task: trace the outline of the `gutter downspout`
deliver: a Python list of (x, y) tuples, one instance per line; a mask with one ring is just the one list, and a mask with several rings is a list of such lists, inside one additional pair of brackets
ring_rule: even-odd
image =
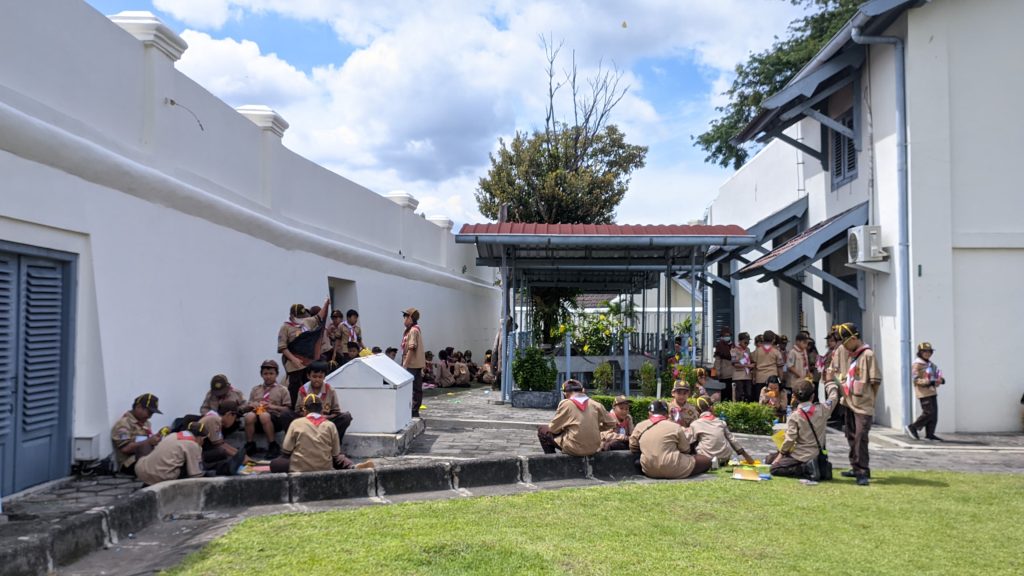
[(898, 238), (897, 257), (899, 268), (896, 278), (898, 297), (897, 310), (900, 326), (900, 346), (901, 390), (903, 397), (903, 426), (909, 425), (912, 420), (912, 395), (910, 375), (911, 355), (911, 314), (910, 291), (909, 235), (908, 155), (907, 146), (906, 99), (906, 83), (904, 45), (903, 39), (893, 36), (865, 36), (861, 34), (861, 23), (855, 18), (851, 38), (856, 44), (891, 44), (894, 50), (896, 81), (895, 92), (896, 103), (898, 212)]

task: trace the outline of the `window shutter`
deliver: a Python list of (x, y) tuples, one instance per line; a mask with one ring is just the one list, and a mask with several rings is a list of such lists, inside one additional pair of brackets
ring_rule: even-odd
[(24, 298), (22, 331), (24, 345), (22, 353), (22, 431), (27, 434), (57, 427), (59, 423), (61, 398), (60, 391), (60, 381), (63, 303), (64, 281), (62, 270), (56, 262), (27, 258), (22, 260), (22, 293)]
[[(857, 162), (857, 153), (855, 147), (854, 139), (843, 137), (846, 159), (845, 160), (845, 176), (848, 177), (852, 176), (856, 172)], [(852, 130), (853, 128), (853, 121), (852, 116), (845, 118), (843, 124)]]
[[(16, 317), (17, 257), (10, 254), (0, 253), (0, 456), (4, 450), (11, 450), (9, 445), (14, 419), (15, 392), (14, 383), (15, 373)], [(5, 463), (0, 459), (0, 467)]]
[(832, 129), (830, 132), (831, 137), (832, 157), (832, 161), (831, 172), (833, 181), (838, 181), (842, 179), (844, 163), (843, 158), (843, 148), (842, 135)]

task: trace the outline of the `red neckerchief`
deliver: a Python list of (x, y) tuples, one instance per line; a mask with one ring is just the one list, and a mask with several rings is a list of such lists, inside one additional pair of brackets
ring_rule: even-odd
[(187, 431), (184, 431), (176, 433), (176, 438), (179, 440), (190, 440), (194, 438), (193, 434)]
[(588, 403), (589, 399), (588, 397), (583, 397), (582, 401), (578, 400), (574, 397), (568, 399), (581, 411), (585, 411)]
[(327, 420), (326, 418), (319, 414), (315, 415), (311, 414), (306, 416), (307, 420), (309, 420), (313, 425), (317, 427)]
[(149, 420), (141, 421), (136, 418), (130, 411), (129, 413), (135, 421), (136, 421), (140, 428), (146, 431), (148, 435), (152, 436), (152, 429)]
[(669, 419), (668, 418), (668, 416), (662, 415), (653, 415), (648, 419), (653, 423), (651, 424), (655, 424), (661, 421)]
[(816, 409), (816, 405), (812, 404), (808, 410), (804, 411), (803, 409), (799, 409), (799, 411), (803, 413), (808, 420), (813, 416)]
[(843, 385), (845, 395), (850, 396), (852, 385), (856, 378), (857, 363), (862, 353), (870, 348), (868, 344), (864, 344), (851, 355), (851, 363), (848, 371), (847, 378)]
[(700, 419), (707, 420), (714, 420), (716, 417), (713, 413), (709, 412), (705, 412), (700, 415)]
[(765, 353), (769, 353), (773, 348), (774, 347), (770, 344), (765, 344), (761, 346)]
[(269, 397), (276, 383), (269, 385), (264, 385), (264, 389), (263, 400), (265, 401), (269, 401)]

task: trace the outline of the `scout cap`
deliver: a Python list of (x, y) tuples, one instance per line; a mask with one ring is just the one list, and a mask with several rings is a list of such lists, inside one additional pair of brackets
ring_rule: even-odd
[(311, 393), (305, 396), (303, 401), (303, 405), (307, 410), (314, 411), (310, 409), (314, 407), (314, 406), (318, 406), (322, 408), (322, 402), (319, 396), (315, 394)]
[(159, 398), (149, 392), (136, 398), (133, 403), (133, 407), (141, 405), (153, 412), (153, 413), (162, 414), (158, 407)]
[(578, 380), (570, 379), (565, 381), (562, 385), (562, 392), (582, 392), (584, 389), (583, 385)]
[(404, 318), (406, 316), (411, 317), (414, 322), (418, 321), (420, 317), (419, 311), (416, 308), (412, 307), (407, 309), (402, 312)]
[(859, 327), (854, 323), (850, 322), (839, 325), (836, 329), (838, 340), (844, 343), (852, 338), (860, 336)]
[(923, 342), (919, 344), (918, 348), (918, 352), (926, 352), (924, 351), (933, 352), (934, 350), (932, 344), (928, 342)]
[(261, 371), (264, 369), (273, 369), (279, 372), (279, 366), (276, 360), (271, 359), (267, 359), (262, 362), (260, 367)]
[(691, 390), (690, 385), (683, 380), (677, 380), (673, 387), (672, 392), (683, 390), (690, 392)]
[(290, 315), (296, 317), (300, 317), (304, 316), (308, 314), (308, 312), (303, 304), (293, 304), (290, 308)]
[(212, 394), (217, 397), (224, 397), (230, 392), (230, 384), (226, 376), (222, 374), (217, 374), (212, 377), (210, 387)]
[(630, 405), (630, 399), (623, 395), (619, 395), (615, 398), (613, 406), (623, 405), (621, 404)]
[(814, 384), (810, 380), (802, 379), (794, 384), (793, 389), (794, 395), (799, 402), (806, 402), (812, 398), (815, 388)]
[(186, 430), (194, 436), (198, 438), (204, 438), (208, 436), (209, 432), (202, 421), (193, 421), (187, 425)]

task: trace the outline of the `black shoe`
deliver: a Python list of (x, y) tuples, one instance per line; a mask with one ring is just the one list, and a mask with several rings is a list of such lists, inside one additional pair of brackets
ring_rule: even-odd
[(857, 476), (853, 470), (845, 470), (840, 473), (841, 477), (849, 478), (853, 478), (857, 477)]
[(266, 459), (272, 459), (277, 458), (280, 454), (280, 448), (277, 442), (271, 442), (268, 447), (266, 455)]
[(917, 431), (915, 427), (909, 426), (905, 426), (904, 430), (907, 436), (915, 440), (919, 440), (920, 438)]
[(256, 454), (257, 450), (257, 446), (256, 446), (255, 442), (250, 441), (245, 443), (244, 449), (244, 453), (248, 456), (252, 457)]
[(941, 438), (937, 436), (933, 435), (929, 436), (926, 436), (926, 439), (929, 440), (940, 442), (944, 442), (945, 441)]
[(858, 478), (857, 476), (856, 484), (859, 486), (868, 486), (869, 484), (869, 478), (866, 476), (859, 476)]

